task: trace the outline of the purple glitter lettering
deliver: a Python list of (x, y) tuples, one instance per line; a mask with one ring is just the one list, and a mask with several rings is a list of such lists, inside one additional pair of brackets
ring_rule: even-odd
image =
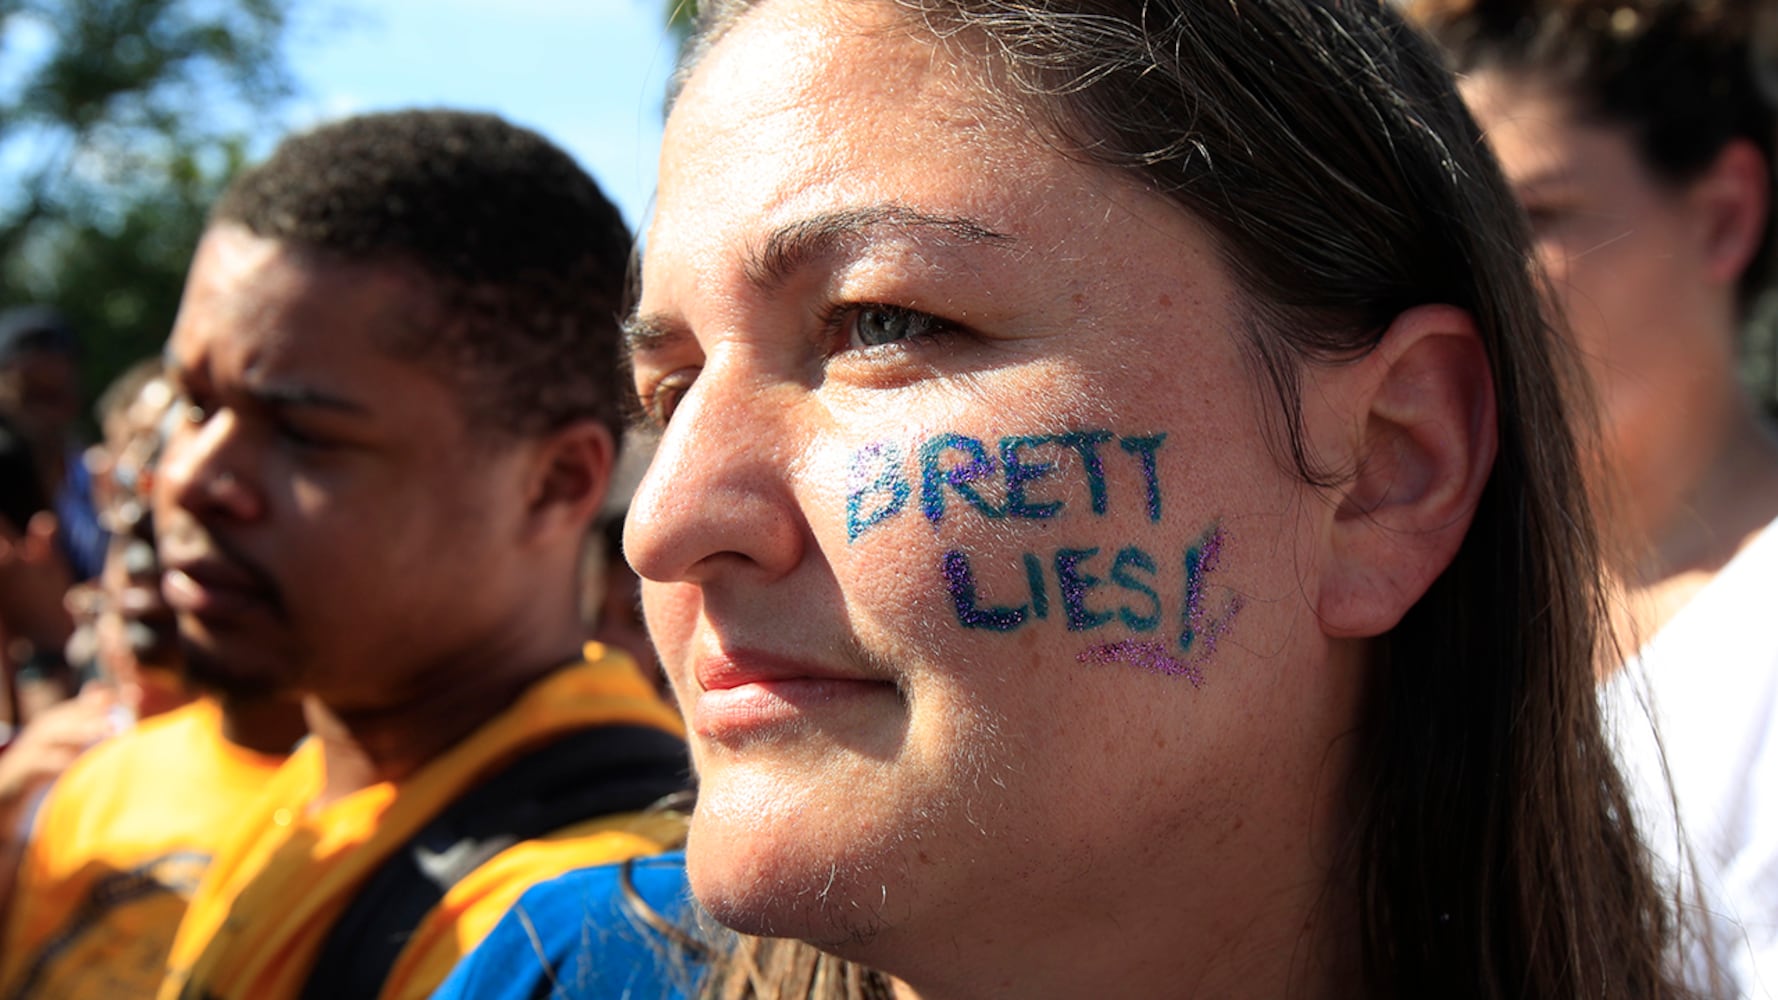
[(1078, 654), (1077, 662), (1105, 665), (1121, 663), (1137, 667), (1159, 675), (1186, 678), (1196, 689), (1203, 685), (1202, 669), (1195, 658), (1182, 660), (1171, 656), (1163, 643), (1130, 639), (1092, 647)]
[(1192, 654), (1192, 661), (1202, 662), (1211, 656), (1220, 637), (1225, 633), (1244, 603), (1240, 595), (1232, 594), (1222, 615), (1212, 617), (1206, 609), (1204, 599), (1204, 579), (1219, 567), (1223, 548), (1224, 535), (1220, 524), (1213, 524), (1185, 554), (1186, 586), (1183, 627), (1179, 639), (1180, 651)]

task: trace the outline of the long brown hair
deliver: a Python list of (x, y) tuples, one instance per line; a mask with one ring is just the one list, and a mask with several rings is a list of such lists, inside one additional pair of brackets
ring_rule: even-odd
[[(1422, 303), (1454, 304), (1473, 315), (1491, 363), (1498, 404), (1498, 458), (1467, 537), (1452, 564), (1394, 630), (1377, 639), (1350, 791), (1356, 818), (1347, 857), (1357, 884), (1365, 997), (1644, 998), (1680, 996), (1664, 964), (1669, 915), (1632, 825), (1627, 795), (1602, 733), (1593, 686), (1605, 619), (1598, 553), (1568, 401), (1576, 370), (1543, 318), (1523, 224), (1507, 188), (1435, 53), (1384, 4), (1342, 0), (899, 0), (913, 26), (942, 40), (956, 58), (990, 65), (1001, 96), (1068, 155), (1134, 174), (1211, 228), (1252, 309), (1249, 344), (1254, 371), (1277, 391), (1280, 455), (1307, 483), (1332, 484), (1342, 472), (1313, 467), (1301, 440), (1298, 381), (1304, 366), (1336, 363), (1367, 353), (1398, 314)], [(840, 971), (777, 978), (764, 974), (760, 956), (799, 946), (741, 941), (707, 978), (705, 996), (843, 996), (814, 987)], [(689, 50), (693, 63), (753, 2), (724, 0), (705, 9)], [(800, 968), (842, 970), (843, 963), (806, 952)], [(860, 971), (850, 982), (881, 989), (882, 979)]]

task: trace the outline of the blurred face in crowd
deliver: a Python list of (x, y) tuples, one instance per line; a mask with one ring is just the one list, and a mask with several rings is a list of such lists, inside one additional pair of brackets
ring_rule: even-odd
[(425, 670), (453, 657), (487, 655), (476, 644), (496, 628), (523, 575), (509, 537), (522, 504), (513, 480), (523, 446), (471, 431), (456, 392), (432, 371), (383, 350), (390, 329), (440, 320), (421, 278), (399, 266), (350, 262), (258, 237), (238, 226), (212, 228), (200, 245), (166, 355), (180, 410), (155, 486), (157, 529), (167, 573), (163, 589), (179, 620), (194, 675), (217, 684), (313, 692), (339, 706), (373, 706), (411, 695)]
[[(171, 674), (180, 667), (176, 622), (160, 590), (161, 570), (154, 542), (148, 489), (163, 443), (165, 417), (171, 402), (171, 390), (162, 378), (147, 381), (134, 400), (105, 422), (105, 443), (88, 451), (89, 465), (95, 466), (94, 487), (102, 521), (111, 536), (99, 582), (104, 593), (97, 625), (100, 660), (109, 674), (129, 682), (147, 684), (149, 702), (141, 711), (148, 716), (181, 699), (181, 685)], [(168, 672), (157, 676), (141, 676), (142, 667)]]
[(74, 359), (60, 351), (28, 350), (0, 368), (0, 410), (18, 422), (20, 428), (36, 448), (62, 447), (64, 437), (79, 417), (81, 406), (78, 369)]
[(662, 661), (689, 721), (701, 790), (688, 852), (693, 889), (718, 918), (746, 931), (803, 937), (895, 970), (1019, 936), (1011, 928), (1036, 920), (1058, 935), (1115, 920), (1129, 893), (1177, 892), (1181, 907), (1215, 907), (1215, 891), (1194, 879), (1299, 865), (1318, 819), (1310, 790), (1341, 769), (1329, 735), (1352, 724), (1356, 672), (1335, 666), (1310, 610), (1324, 518), (1265, 438), (1272, 398), (1251, 375), (1242, 349), (1243, 305), (1210, 239), (1193, 220), (1123, 177), (1064, 157), (994, 105), (966, 70), (876, 6), (785, 0), (753, 11), (698, 65), (670, 119), (632, 346), (639, 394), (664, 437), (632, 507), (625, 542)]
[(1735, 273), (1724, 274), (1708, 252), (1710, 214), (1697, 186), (1677, 186), (1656, 176), (1639, 156), (1627, 129), (1598, 124), (1578, 116), (1565, 94), (1533, 77), (1486, 71), (1465, 80), (1464, 94), (1532, 223), (1536, 251), (1552, 281), (1559, 307), (1579, 344), (1599, 390), (1610, 451), (1628, 479), (1631, 498), (1649, 494), (1651, 484), (1672, 476), (1666, 456), (1687, 456), (1694, 429), (1682, 416), (1720, 393), (1720, 373), (1733, 370), (1733, 340), (1715, 334), (1715, 325), (1728, 323)]

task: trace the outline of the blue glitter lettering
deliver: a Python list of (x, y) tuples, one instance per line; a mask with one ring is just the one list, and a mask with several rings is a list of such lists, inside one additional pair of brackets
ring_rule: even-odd
[(1080, 564), (1097, 554), (1098, 548), (1084, 549), (1059, 549), (1054, 557), (1058, 587), (1066, 613), (1068, 630), (1073, 631), (1091, 630), (1108, 622), (1114, 617), (1112, 613), (1093, 611), (1087, 608), (1085, 599), (1088, 591), (1102, 584), (1100, 578), (1081, 571)]
[(1024, 623), (1027, 613), (1025, 606), (979, 608), (976, 586), (967, 556), (961, 551), (952, 550), (945, 553), (942, 562), (942, 571), (955, 606), (958, 621), (965, 627), (1003, 632), (1015, 630)]
[(1104, 515), (1108, 509), (1108, 501), (1102, 461), (1097, 449), (1099, 445), (1112, 439), (1113, 435), (1107, 431), (1083, 431), (1054, 435), (1055, 441), (1074, 450), (1078, 454), (1087, 477), (1091, 507), (1095, 514)]
[[(897, 514), (903, 509), (910, 495), (910, 486), (901, 473), (901, 453), (892, 443), (877, 442), (865, 446), (854, 453), (849, 471), (849, 492), (847, 502), (847, 526), (849, 542), (854, 541), (867, 530)], [(874, 511), (865, 512), (864, 504), (867, 497), (886, 494), (886, 501)], [(872, 475), (872, 466), (880, 464), (880, 468)]]
[(1118, 614), (1125, 626), (1136, 632), (1151, 632), (1158, 628), (1161, 620), (1161, 604), (1159, 596), (1152, 587), (1132, 574), (1137, 571), (1153, 575), (1156, 569), (1155, 561), (1145, 551), (1136, 547), (1126, 547), (1118, 552), (1114, 559), (1110, 575), (1111, 580), (1124, 589), (1146, 597), (1152, 610), (1147, 614), (1138, 614), (1126, 605), (1120, 608)]
[(1044, 462), (1027, 464), (1021, 461), (1018, 454), (1021, 449), (1035, 447), (1046, 443), (1051, 439), (1041, 436), (1015, 436), (1001, 439), (998, 447), (1006, 482), (1006, 515), (1010, 517), (1045, 519), (1055, 516), (1065, 505), (1059, 500), (1035, 502), (1028, 500), (1025, 492), (1027, 483), (1046, 477), (1054, 468), (1053, 463)]
[[(979, 440), (958, 434), (942, 434), (931, 439), (922, 446), (920, 456), (922, 471), (921, 496), (923, 513), (935, 526), (945, 513), (944, 485), (948, 485), (984, 516), (998, 520), (1004, 515), (981, 497), (969, 483), (992, 475), (995, 471), (994, 463)], [(968, 461), (946, 469), (940, 465), (940, 455), (949, 450), (963, 451), (968, 455)]]
[(1048, 601), (1042, 562), (1032, 553), (1024, 553), (1023, 560), (1028, 584), (1031, 594), (1031, 610), (1038, 619), (1047, 619)]
[(1158, 482), (1155, 453), (1167, 437), (1164, 432), (1153, 436), (1121, 439), (1119, 444), (1125, 452), (1138, 456), (1141, 462), (1146, 484), (1148, 512), (1151, 522), (1159, 522), (1161, 518), (1161, 499)]

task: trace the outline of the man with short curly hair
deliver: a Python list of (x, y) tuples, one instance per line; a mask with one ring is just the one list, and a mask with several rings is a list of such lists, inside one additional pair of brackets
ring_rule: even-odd
[(580, 644), (578, 550), (608, 486), (625, 390), (616, 347), (630, 240), (619, 215), (572, 159), (539, 136), (489, 116), (433, 110), (358, 117), (293, 138), (225, 193), (199, 246), (166, 355), (180, 413), (154, 493), (166, 582), (193, 674), (304, 695), (312, 737), (270, 781), (267, 796), (215, 858), (175, 938), (162, 997), (423, 996), (529, 883), (570, 868), (652, 852), (678, 833), (672, 821), (640, 811), (684, 779), (679, 723), (626, 658)]

